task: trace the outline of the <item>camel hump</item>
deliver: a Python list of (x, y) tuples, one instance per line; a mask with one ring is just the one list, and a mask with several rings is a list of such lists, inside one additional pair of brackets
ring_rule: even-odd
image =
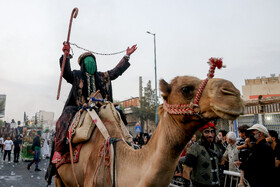
[(100, 107), (99, 112), (98, 114), (100, 118), (103, 122), (106, 121), (110, 121), (114, 123), (121, 132), (121, 134), (127, 142), (132, 142), (132, 137), (129, 133), (128, 129), (125, 127), (124, 123), (121, 118), (120, 114), (115, 107), (113, 103), (109, 102)]
[[(116, 134), (119, 138), (120, 136), (123, 138), (127, 141), (131, 143), (133, 139), (128, 130), (125, 126), (123, 122), (119, 113), (112, 102), (107, 102), (99, 108), (98, 112), (98, 116), (93, 117), (88, 111), (84, 110), (85, 111), (80, 111), (76, 114), (77, 118), (74, 119), (69, 130), (74, 132), (74, 135), (72, 141), (74, 143), (81, 143), (86, 141), (89, 140), (92, 134), (93, 130), (96, 125), (101, 132), (105, 133), (106, 138), (108, 136), (116, 138), (115, 136)], [(112, 125), (113, 124), (114, 124), (114, 128), (110, 128), (103, 124), (107, 121), (110, 121)], [(100, 118), (100, 121), (99, 121), (94, 118)]]
[(114, 106), (114, 104), (110, 102), (107, 102), (109, 103), (103, 105), (103, 106), (100, 107), (98, 114), (100, 118), (102, 121), (107, 120), (116, 122), (118, 124), (120, 123), (120, 119), (121, 120), (119, 115), (118, 112)]

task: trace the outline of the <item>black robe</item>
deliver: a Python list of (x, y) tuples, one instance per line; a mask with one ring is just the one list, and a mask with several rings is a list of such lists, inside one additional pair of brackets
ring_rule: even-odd
[[(72, 88), (70, 92), (67, 100), (65, 104), (64, 108), (67, 106), (76, 106), (81, 107), (83, 104), (88, 102), (89, 93), (88, 90), (88, 83), (84, 65), (82, 62), (81, 66), (81, 70), (75, 70), (71, 71), (70, 61), (69, 58), (66, 58), (65, 66), (64, 71), (63, 77), (68, 83), (72, 84)], [(116, 67), (106, 72), (98, 72), (98, 71), (94, 74), (95, 80), (96, 90), (100, 90), (100, 92), (103, 98), (107, 96), (109, 101), (113, 102), (112, 89), (111, 80), (115, 80), (117, 77), (121, 76), (124, 71), (126, 71), (130, 64), (127, 59), (129, 58), (123, 57)], [(62, 64), (63, 55), (60, 59), (60, 67)]]
[[(68, 83), (72, 84), (72, 88), (70, 92), (62, 113), (56, 124), (55, 148), (54, 149), (59, 152), (63, 152), (67, 151), (66, 140), (67, 131), (71, 121), (76, 113), (83, 104), (88, 102), (88, 98), (89, 96), (87, 78), (84, 65), (82, 62), (81, 66), (81, 70), (75, 70), (71, 71), (70, 62), (68, 56), (66, 59), (63, 77)], [(106, 72), (95, 72), (95, 77), (96, 92), (98, 89), (104, 99), (107, 95), (109, 101), (113, 101), (112, 92), (111, 80), (113, 80), (120, 76), (130, 65), (127, 57), (123, 57), (116, 67)], [(62, 64), (63, 55), (60, 59), (60, 67)]]

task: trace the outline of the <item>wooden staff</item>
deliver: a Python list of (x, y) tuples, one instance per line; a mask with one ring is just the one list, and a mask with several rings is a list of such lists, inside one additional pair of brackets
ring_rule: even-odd
[[(57, 95), (57, 100), (59, 99), (61, 87), (62, 79), (64, 71), (65, 64), (66, 58), (69, 54), (69, 50), (64, 50), (63, 62), (62, 63), (61, 71), (59, 83)], [(72, 22), (73, 18), (76, 18), (78, 13), (78, 8), (74, 8), (72, 11), (72, 12), (69, 25), (67, 40), (68, 41), (64, 42), (64, 45), (69, 45), (69, 42), (71, 30)]]

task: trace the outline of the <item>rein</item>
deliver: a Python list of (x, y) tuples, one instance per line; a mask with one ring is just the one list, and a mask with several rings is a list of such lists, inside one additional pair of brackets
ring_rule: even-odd
[(168, 104), (166, 100), (164, 100), (163, 107), (164, 110), (168, 113), (172, 115), (185, 115), (190, 116), (194, 115), (199, 117), (203, 119), (203, 117), (201, 114), (200, 106), (199, 105), (199, 101), (202, 95), (202, 93), (207, 84), (208, 80), (214, 77), (214, 75), (216, 67), (219, 69), (226, 66), (223, 66), (222, 58), (212, 58), (214, 57), (210, 58), (208, 62), (207, 62), (210, 66), (209, 71), (207, 75), (207, 77), (201, 84), (199, 88), (193, 101), (192, 101), (188, 104), (177, 104), (171, 105), (173, 104)]
[[(100, 159), (97, 169), (96, 167), (95, 176), (94, 174), (95, 178), (97, 175), (97, 173), (101, 166), (102, 160), (104, 163), (106, 168), (107, 166), (109, 169), (107, 177), (107, 181), (109, 185), (110, 186), (115, 187), (116, 185), (116, 173), (115, 169), (116, 165), (115, 161), (116, 159), (116, 146), (117, 142), (122, 141), (126, 142), (122, 138), (118, 139), (109, 137), (99, 149), (98, 153), (98, 157), (101, 157), (101, 161)], [(96, 181), (96, 177), (95, 179), (94, 177), (94, 181)], [(111, 182), (110, 182), (112, 179), (112, 185)], [(111, 175), (111, 179), (110, 181), (110, 177)], [(110, 166), (113, 165), (113, 167)]]

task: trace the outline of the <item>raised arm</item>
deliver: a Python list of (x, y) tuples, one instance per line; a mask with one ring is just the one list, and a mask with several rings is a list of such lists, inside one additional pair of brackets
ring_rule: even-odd
[[(64, 68), (63, 77), (67, 82), (72, 84), (73, 80), (73, 76), (71, 71), (70, 60), (72, 57), (72, 56), (70, 53), (66, 58), (65, 64)], [(69, 43), (64, 43), (64, 45), (62, 49), (63, 53), (66, 50), (70, 51), (70, 47)], [(60, 63), (60, 68), (62, 67), (63, 57), (63, 55), (62, 55), (59, 61)]]
[(137, 45), (133, 45), (130, 49), (129, 46), (126, 51), (126, 54), (117, 65), (116, 67), (111, 70), (108, 71), (109, 75), (111, 80), (113, 80), (120, 76), (121, 74), (122, 76), (122, 73), (126, 71), (130, 65), (129, 61), (130, 55), (134, 53), (134, 52), (137, 48)]
[(130, 49), (129, 46), (126, 51), (126, 55), (130, 56), (133, 52), (134, 54), (134, 50), (135, 52), (137, 48), (137, 44), (133, 45)]

